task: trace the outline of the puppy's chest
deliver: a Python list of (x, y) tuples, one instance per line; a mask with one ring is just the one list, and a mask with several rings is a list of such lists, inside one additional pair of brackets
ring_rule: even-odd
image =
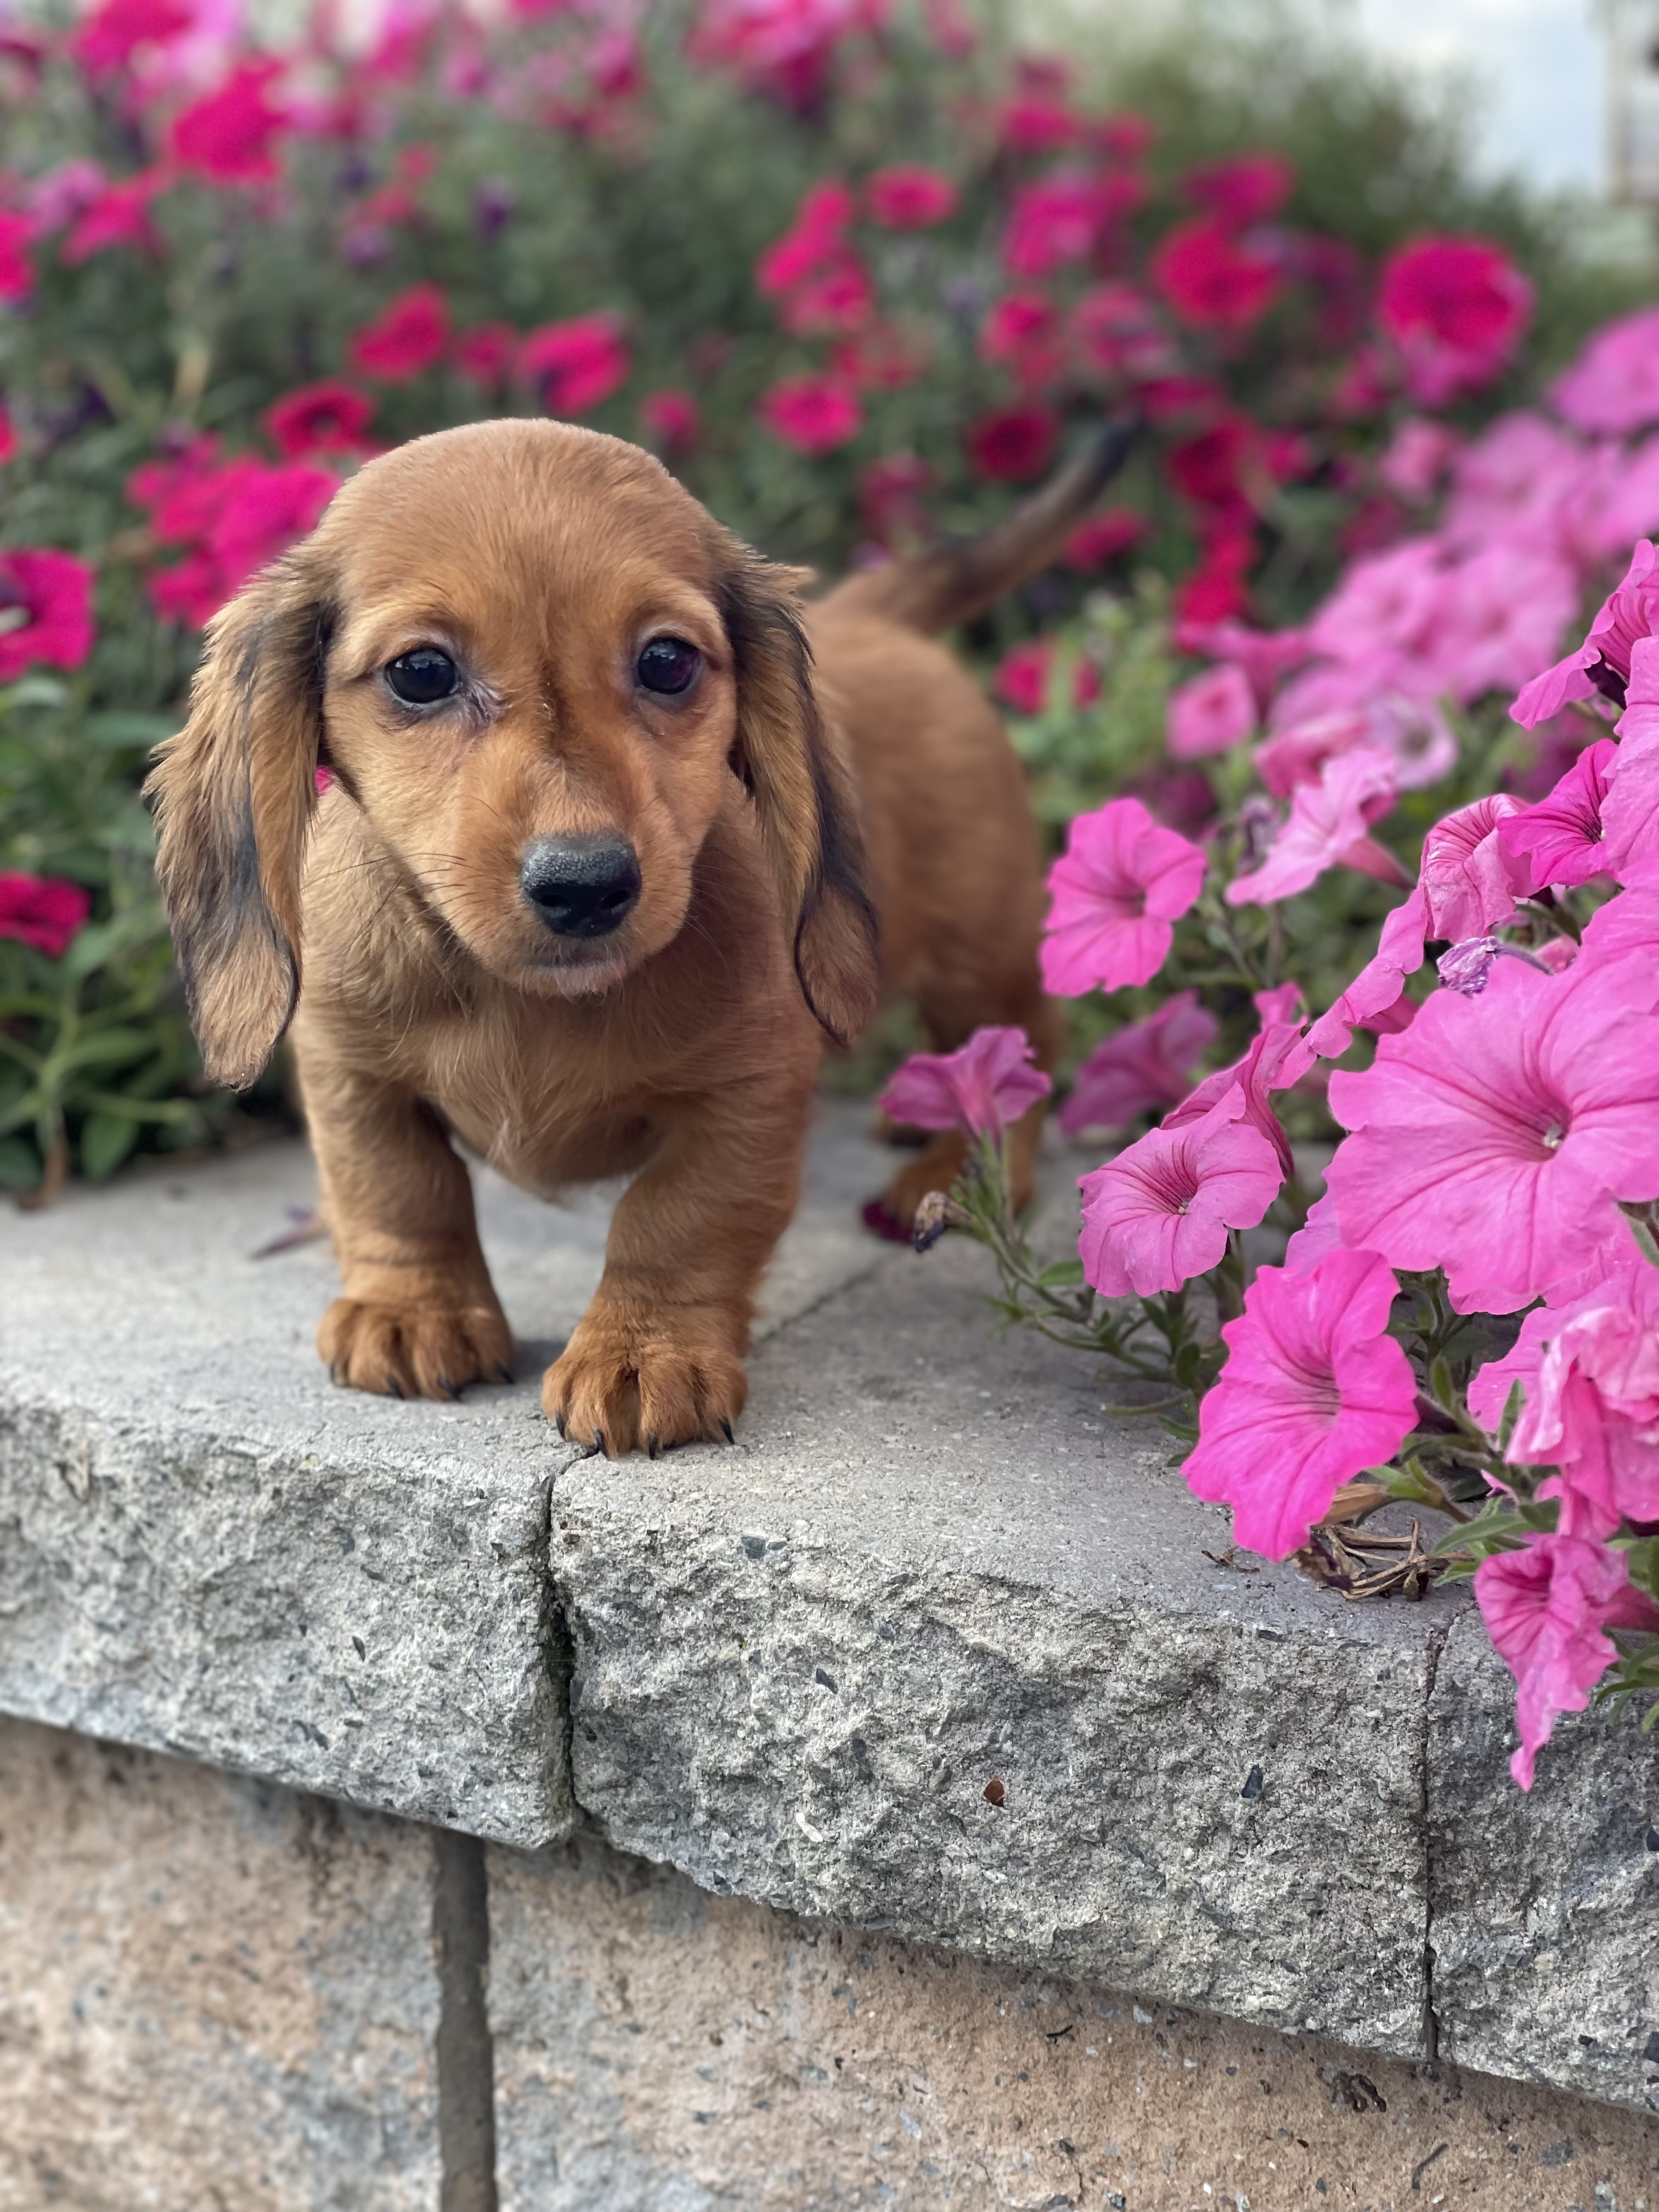
[(646, 1163), (662, 1139), (662, 1125), (639, 1100), (597, 1100), (582, 1083), (546, 1070), (527, 1074), (509, 1089), (470, 1082), (447, 1091), (435, 1087), (428, 1095), (464, 1146), (520, 1188), (550, 1198), (570, 1187), (633, 1174)]

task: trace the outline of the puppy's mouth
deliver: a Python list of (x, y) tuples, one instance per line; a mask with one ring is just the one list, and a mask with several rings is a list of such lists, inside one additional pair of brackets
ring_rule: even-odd
[(530, 965), (529, 974), (537, 990), (574, 1000), (599, 996), (625, 979), (636, 963), (623, 949), (612, 945), (595, 945), (589, 949), (571, 948), (555, 953), (550, 952)]

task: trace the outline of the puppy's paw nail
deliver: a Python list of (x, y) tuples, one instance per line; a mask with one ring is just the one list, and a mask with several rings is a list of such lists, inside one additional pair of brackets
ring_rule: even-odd
[(435, 1377), (436, 1389), (449, 1400), (459, 1401), (462, 1395), (462, 1389), (444, 1375)]
[(593, 1431), (595, 1453), (610, 1457), (605, 1431), (596, 1426)]
[(728, 1443), (735, 1446), (735, 1437), (732, 1425), (729, 1420), (722, 1419), (720, 1423), (720, 1428)]
[(405, 1394), (398, 1379), (394, 1374), (388, 1372), (386, 1376), (386, 1393), (399, 1400), (403, 1399)]
[(503, 1385), (511, 1385), (515, 1379), (512, 1370), (504, 1364), (497, 1362), (495, 1371), (497, 1378)]
[(568, 1440), (565, 1416), (562, 1411), (553, 1415), (554, 1424), (561, 1440)]
[(658, 1456), (660, 1449), (659, 1437), (653, 1432), (646, 1439), (647, 1455), (653, 1459)]

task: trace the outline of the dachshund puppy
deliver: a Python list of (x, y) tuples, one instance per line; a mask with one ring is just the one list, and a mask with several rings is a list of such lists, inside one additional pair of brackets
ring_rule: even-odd
[[(805, 574), (769, 564), (717, 525), (651, 456), (611, 438), (551, 421), (510, 420), (428, 435), (374, 460), (341, 489), (313, 536), (254, 580), (212, 623), (185, 729), (160, 748), (153, 777), (161, 884), (208, 1073), (232, 1086), (252, 1083), (289, 1024), (343, 1291), (322, 1321), (318, 1347), (337, 1382), (372, 1391), (445, 1396), (509, 1371), (514, 1343), (483, 1261), (460, 1144), (532, 1193), (626, 1176), (598, 1292), (544, 1384), (544, 1405), (564, 1433), (612, 1455), (732, 1434), (757, 1282), (796, 1204), (811, 1097), (824, 1038), (853, 1039), (886, 991), (913, 995), (933, 1042), (953, 1048), (981, 1024), (1023, 1024), (1047, 1060), (1055, 1041), (1036, 963), (1044, 886), (1019, 764), (980, 691), (932, 636), (1048, 562), (1116, 465), (1124, 439), (1110, 435), (1000, 529), (854, 578), (810, 608), (798, 599)], [(899, 1220), (959, 1170), (963, 1146), (944, 1137), (898, 1173), (885, 1201)], [(1028, 1179), (1039, 1116), (1018, 1132)]]

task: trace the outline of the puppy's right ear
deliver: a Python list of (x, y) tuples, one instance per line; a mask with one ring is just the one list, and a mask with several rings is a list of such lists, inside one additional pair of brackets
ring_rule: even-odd
[(290, 1021), (300, 988), (300, 875), (321, 744), (325, 663), (334, 617), (315, 557), (301, 548), (260, 574), (210, 623), (185, 729), (159, 747), (144, 794), (153, 801), (158, 830), (158, 872), (194, 1028), (209, 1076), (234, 1089), (254, 1082)]

